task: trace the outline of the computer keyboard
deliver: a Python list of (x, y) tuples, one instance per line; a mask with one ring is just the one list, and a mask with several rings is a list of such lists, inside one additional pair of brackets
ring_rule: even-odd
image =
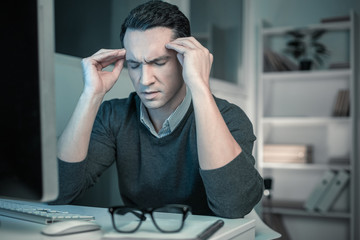
[(32, 205), (27, 203), (16, 201), (0, 199), (0, 215), (2, 215), (23, 220), (35, 222), (43, 224), (47, 224), (60, 221), (73, 220), (95, 220), (94, 216), (89, 216), (59, 211), (50, 209), (46, 206), (42, 206)]

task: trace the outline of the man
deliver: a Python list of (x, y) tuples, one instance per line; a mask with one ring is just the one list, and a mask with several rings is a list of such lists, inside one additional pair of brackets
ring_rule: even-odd
[[(122, 26), (120, 37), (124, 48), (113, 50), (101, 50), (82, 61), (85, 81), (84, 88), (73, 115), (58, 142), (58, 153), (60, 172), (60, 196), (57, 203), (67, 203), (73, 200), (96, 181), (99, 175), (115, 161), (117, 166), (120, 191), (125, 204), (142, 207), (151, 207), (172, 203), (190, 204), (195, 214), (215, 215), (232, 218), (241, 217), (249, 213), (262, 196), (262, 179), (254, 167), (252, 149), (255, 138), (250, 121), (239, 107), (214, 97), (211, 93), (209, 85), (209, 76), (213, 58), (212, 54), (190, 35), (189, 21), (175, 6), (161, 1), (150, 1), (132, 10)], [(128, 99), (116, 99), (102, 103), (103, 98), (116, 82), (125, 62), (127, 63), (129, 74), (136, 92), (129, 95)], [(111, 64), (115, 65), (110, 73), (101, 70)]]

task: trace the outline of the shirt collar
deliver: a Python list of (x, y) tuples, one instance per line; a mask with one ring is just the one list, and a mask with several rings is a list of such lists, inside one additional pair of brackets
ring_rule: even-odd
[(175, 110), (164, 122), (162, 127), (158, 133), (156, 131), (151, 121), (146, 108), (144, 104), (140, 101), (140, 120), (148, 129), (152, 134), (158, 138), (160, 138), (168, 135), (171, 134), (181, 121), (185, 115), (191, 103), (191, 95), (190, 91), (187, 87), (186, 89), (186, 93), (185, 97), (181, 103)]

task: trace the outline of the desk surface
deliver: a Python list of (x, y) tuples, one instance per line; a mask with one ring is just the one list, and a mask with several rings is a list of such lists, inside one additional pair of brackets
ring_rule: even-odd
[[(17, 240), (21, 239), (34, 240), (42, 239), (41, 240), (55, 239), (68, 240), (66, 239), (77, 240), (84, 239), (88, 240), (90, 239), (99, 240), (106, 234), (108, 234), (114, 231), (112, 226), (110, 214), (106, 208), (101, 208), (67, 205), (61, 205), (59, 206), (50, 206), (49, 208), (56, 210), (66, 211), (79, 214), (95, 216), (95, 222), (101, 226), (101, 231), (82, 233), (59, 237), (51, 237), (45, 236), (40, 233), (45, 226), (45, 225), (9, 218), (4, 216), (0, 216), (0, 240)], [(242, 219), (223, 219), (225, 223), (223, 227), (214, 234), (210, 239), (213, 240), (236, 239), (243, 240), (251, 240), (255, 238), (255, 220), (246, 219), (240, 218)], [(206, 222), (211, 221), (209, 222), (219, 219), (219, 217), (194, 215), (190, 215), (186, 221), (193, 222), (202, 221)]]

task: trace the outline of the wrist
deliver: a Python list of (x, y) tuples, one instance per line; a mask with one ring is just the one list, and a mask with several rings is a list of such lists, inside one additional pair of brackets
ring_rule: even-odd
[(92, 91), (88, 89), (84, 89), (80, 97), (80, 99), (94, 103), (101, 103), (103, 101), (105, 94)]
[(198, 86), (194, 87), (188, 86), (191, 92), (193, 101), (194, 103), (196, 102), (205, 100), (209, 98), (210, 96), (212, 99), (212, 94), (209, 86), (204, 84), (198, 84)]

